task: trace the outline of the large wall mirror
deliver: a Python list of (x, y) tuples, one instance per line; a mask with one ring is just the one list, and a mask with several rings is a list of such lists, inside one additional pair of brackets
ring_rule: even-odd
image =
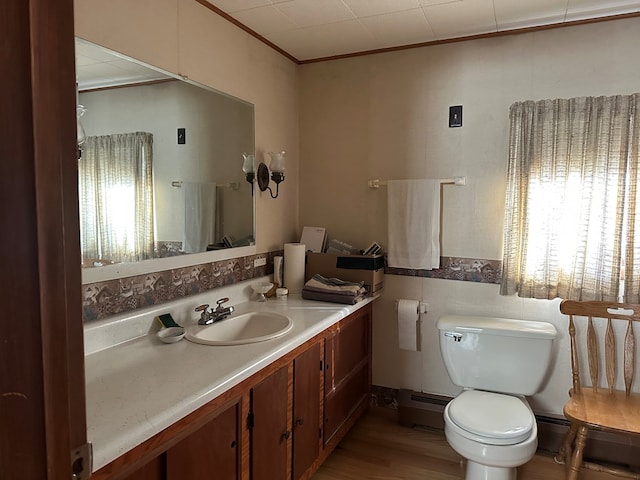
[(76, 38), (76, 55), (78, 82), (79, 124), (84, 132), (79, 161), (79, 195), (83, 274), (83, 284), (246, 255), (255, 253), (254, 197), (251, 184), (247, 182), (242, 168), (245, 158), (254, 158), (254, 107), (247, 102), (176, 77), (94, 44)]

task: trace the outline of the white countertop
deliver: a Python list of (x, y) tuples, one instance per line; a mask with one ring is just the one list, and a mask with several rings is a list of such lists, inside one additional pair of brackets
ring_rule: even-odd
[[(87, 438), (93, 445), (93, 470), (95, 471), (197, 409), (348, 315), (371, 302), (372, 297), (354, 306), (304, 300), (298, 295), (292, 295), (285, 301), (273, 299), (263, 303), (249, 301), (234, 305), (236, 315), (252, 311), (269, 311), (287, 315), (293, 322), (292, 330), (279, 338), (252, 344), (232, 346), (209, 346), (192, 343), (185, 339), (173, 344), (163, 344), (152, 334), (141, 336), (85, 356), (87, 411)], [(151, 315), (148, 325), (154, 320)], [(178, 323), (185, 324), (179, 317)]]

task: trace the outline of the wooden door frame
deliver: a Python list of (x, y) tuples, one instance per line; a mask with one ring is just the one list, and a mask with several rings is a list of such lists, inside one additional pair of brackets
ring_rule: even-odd
[(2, 478), (34, 479), (71, 479), (71, 451), (86, 442), (86, 416), (84, 388), (84, 362), (81, 305), (81, 285), (75, 133), (75, 69), (73, 0), (3, 0), (0, 6), (0, 61), (5, 71), (0, 78), (0, 209), (3, 227), (0, 237), (0, 310), (0, 471)]

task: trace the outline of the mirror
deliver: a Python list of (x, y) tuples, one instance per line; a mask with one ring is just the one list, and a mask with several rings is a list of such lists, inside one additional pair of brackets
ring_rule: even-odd
[[(86, 136), (79, 161), (80, 209), (83, 258), (83, 284), (253, 254), (255, 250), (254, 196), (242, 170), (244, 156), (254, 153), (254, 107), (249, 103), (172, 75), (77, 38), (76, 53), (78, 84), (78, 102), (85, 108), (80, 120)], [(145, 176), (139, 173), (146, 168), (136, 165), (130, 174), (125, 166), (139, 161), (152, 166)], [(142, 147), (129, 145), (129, 135), (145, 139)], [(150, 159), (137, 160), (140, 151), (151, 152)], [(144, 238), (148, 248), (138, 248), (139, 238)], [(134, 186), (123, 190), (124, 177)], [(124, 239), (116, 246), (110, 245), (114, 237)], [(122, 226), (130, 216), (129, 230)], [(131, 151), (135, 151), (136, 161), (128, 157)]]

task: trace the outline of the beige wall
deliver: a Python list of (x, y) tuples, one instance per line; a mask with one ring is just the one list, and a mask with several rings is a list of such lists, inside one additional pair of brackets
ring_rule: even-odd
[[(373, 239), (386, 244), (386, 189), (368, 189), (367, 179), (440, 178), (466, 176), (467, 187), (444, 186), (442, 255), (492, 259), (502, 259), (502, 231), (507, 153), (509, 105), (518, 100), (597, 95), (625, 94), (640, 91), (640, 62), (635, 52), (640, 42), (640, 18), (463, 42), (300, 66), (300, 148), (301, 168), (300, 225), (326, 226), (330, 235), (363, 248)], [(548, 387), (532, 401), (538, 412), (560, 414), (569, 383), (564, 320), (558, 314), (558, 302), (499, 297), (498, 286), (445, 280), (411, 278), (387, 275), (383, 297), (377, 304), (374, 322), (374, 384), (451, 395), (459, 391), (448, 380), (438, 349), (435, 322), (444, 313), (483, 314), (552, 321), (562, 335), (556, 346), (560, 349)], [(431, 311), (423, 318), (422, 353), (402, 352), (397, 346), (394, 305), (395, 298), (412, 298), (428, 302)], [(448, 128), (448, 106), (461, 104), (464, 108), (463, 128)]]
[[(98, 0), (75, 1), (75, 27), (77, 36), (150, 64), (255, 104), (255, 121), (256, 159), (268, 158), (264, 152), (286, 150), (287, 154), (286, 181), (281, 185), (279, 199), (271, 199), (268, 193), (258, 193), (256, 204), (257, 253), (283, 248), (283, 243), (296, 240), (298, 233), (298, 82), (296, 65), (194, 0), (147, 0), (135, 2), (120, 0), (106, 2)], [(242, 159), (238, 158), (238, 170), (242, 165)]]
[[(76, 32), (78, 36), (256, 104), (256, 153), (282, 149), (288, 152), (287, 178), (276, 201), (261, 193), (257, 199), (257, 252), (282, 248), (282, 243), (296, 240), (302, 225), (326, 226), (330, 235), (362, 247), (374, 239), (386, 244), (386, 192), (368, 189), (367, 179), (379, 179), (467, 176), (467, 187), (445, 187), (443, 201), (443, 255), (500, 259), (509, 105), (516, 100), (631, 93), (639, 90), (640, 64), (635, 50), (640, 42), (640, 18), (452, 44), (295, 67), (292, 63), (193, 0), (115, 1), (82, 0), (76, 2)], [(383, 298), (377, 303), (374, 321), (374, 384), (452, 395), (458, 391), (448, 379), (440, 358), (434, 323), (444, 313), (483, 314), (552, 321), (560, 331), (553, 371), (546, 389), (532, 400), (537, 412), (560, 414), (569, 383), (564, 320), (558, 314), (558, 301), (526, 300), (498, 295), (498, 286), (444, 280), (422, 279), (387, 275)], [(429, 302), (430, 312), (423, 318), (422, 353), (398, 351), (393, 301), (397, 298), (413, 298)], [(464, 105), (464, 127), (451, 130), (447, 127), (448, 106)]]

